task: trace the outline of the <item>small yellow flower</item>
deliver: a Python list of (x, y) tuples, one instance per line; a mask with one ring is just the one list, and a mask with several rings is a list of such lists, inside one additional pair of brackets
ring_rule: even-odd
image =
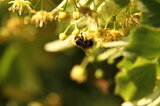
[(32, 16), (31, 21), (32, 22), (36, 24), (36, 27), (39, 27), (37, 26), (42, 27), (44, 23), (47, 23), (47, 21), (52, 21), (53, 19), (53, 15), (50, 14), (52, 13), (42, 10), (41, 10), (37, 12), (36, 11), (35, 15)]
[(32, 10), (30, 6), (31, 4), (31, 2), (30, 1), (20, 0), (14, 0), (12, 1), (11, 1), (7, 4), (12, 4), (12, 5), (9, 9), (9, 11), (16, 12), (14, 11), (18, 11), (18, 12), (20, 16), (23, 11), (24, 11), (28, 12), (26, 11), (31, 11)]

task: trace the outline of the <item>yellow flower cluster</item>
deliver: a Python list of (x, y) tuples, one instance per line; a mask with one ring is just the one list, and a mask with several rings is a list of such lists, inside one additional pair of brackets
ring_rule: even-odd
[(47, 21), (52, 21), (53, 20), (53, 16), (50, 14), (51, 13), (43, 10), (41, 10), (37, 12), (32, 16), (31, 21), (33, 23), (35, 23), (36, 27), (42, 27), (44, 23), (47, 23)]
[(9, 11), (16, 12), (14, 11), (18, 11), (19, 15), (21, 15), (23, 11), (28, 12), (32, 10), (30, 6), (31, 4), (31, 2), (30, 1), (22, 0), (15, 0), (11, 1), (7, 4), (12, 4), (12, 5), (9, 9)]
[[(64, 22), (68, 23), (68, 28), (67, 26), (63, 33), (62, 31), (59, 35), (59, 40), (46, 44), (45, 48), (47, 51), (54, 52), (61, 51), (74, 45), (78, 46), (86, 52), (86, 54), (90, 54), (93, 53), (95, 59), (95, 57), (94, 53), (96, 53), (97, 48), (123, 47), (127, 45), (126, 41), (120, 41), (124, 37), (128, 36), (131, 28), (139, 24), (140, 22), (141, 16), (141, 12), (133, 13), (135, 12), (130, 10), (133, 4), (130, 4), (130, 8), (129, 6), (127, 6), (122, 9), (112, 0), (88, 0), (92, 3), (87, 4), (87, 0), (79, 0), (79, 2), (72, 0), (75, 2), (71, 2), (67, 0), (62, 0), (62, 2), (54, 9), (50, 12), (45, 11), (42, 7), (39, 11), (34, 10), (30, 7), (31, 3), (29, 0), (14, 0), (7, 3), (13, 5), (8, 10), (13, 12), (18, 11), (19, 15), (21, 15), (23, 11), (24, 12), (29, 12), (30, 16), (29, 15), (27, 19), (27, 23), (31, 22), (31, 23), (35, 24), (36, 27), (43, 27), (43, 25), (50, 21), (55, 20), (55, 21)], [(79, 83), (81, 83), (87, 80), (86, 68), (90, 61), (88, 58), (83, 61), (81, 65), (75, 65), (72, 69), (70, 75), (71, 79), (76, 81)], [(97, 78), (101, 78), (103, 74), (101, 70), (98, 70), (95, 74)], [(115, 58), (121, 54), (112, 53), (112, 52), (109, 54), (116, 54)], [(74, 26), (72, 25), (75, 25), (74, 29), (70, 29)], [(109, 57), (107, 51), (106, 56), (107, 57)], [(41, 0), (41, 8), (43, 4)], [(109, 6), (109, 11), (108, 9)], [(104, 59), (99, 59), (102, 60)]]
[(11, 40), (12, 37), (14, 37), (14, 39), (23, 39), (27, 41), (33, 41), (35, 38), (36, 32), (35, 28), (30, 25), (26, 25), (24, 22), (24, 18), (16, 16), (10, 16), (12, 17), (8, 18), (8, 20), (4, 21), (3, 27), (2, 25), (0, 28), (0, 42), (7, 42), (7, 41)]

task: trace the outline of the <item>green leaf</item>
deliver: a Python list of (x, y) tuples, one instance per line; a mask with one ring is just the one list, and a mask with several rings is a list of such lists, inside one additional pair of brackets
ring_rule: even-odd
[(155, 0), (159, 3), (160, 3), (160, 0)]
[(160, 14), (159, 12), (160, 8), (160, 4), (158, 0), (157, 1), (155, 0), (139, 0), (143, 2), (142, 3), (153, 13), (156, 14)]
[(160, 64), (158, 64), (157, 67), (157, 72), (156, 75), (157, 73), (157, 78), (160, 79)]
[(18, 53), (18, 51), (16, 47), (16, 46), (11, 45), (7, 47), (0, 61), (0, 82), (2, 82), (7, 76), (9, 72), (10, 68), (10, 67), (15, 59)]
[[(130, 64), (129, 66), (131, 67), (123, 67), (127, 70), (126, 71), (122, 71), (117, 74), (116, 77), (116, 84), (115, 93), (119, 94), (121, 96), (127, 101), (134, 101), (143, 98), (143, 97), (148, 95), (152, 92), (155, 85), (156, 77), (156, 65), (152, 63), (152, 61), (147, 60), (143, 58), (137, 58), (137, 59), (132, 66)], [(123, 60), (123, 62), (122, 61), (120, 66), (124, 66), (128, 60)], [(129, 63), (131, 63), (130, 61)], [(121, 64), (123, 63), (123, 65)]]
[(123, 7), (129, 4), (130, 0), (114, 0), (116, 3), (122, 7)]
[(160, 27), (160, 19), (159, 21), (160, 14), (159, 9), (160, 11), (160, 0), (141, 0), (142, 2), (149, 11), (150, 12), (146, 12), (143, 14), (143, 18), (144, 18), (142, 22), (144, 24), (152, 25), (152, 26), (156, 27)]
[(123, 58), (123, 60), (118, 63), (118, 67), (124, 69), (129, 69), (132, 65), (134, 61), (127, 58)]
[(154, 27), (160, 27), (160, 19), (159, 21), (160, 14), (157, 14), (149, 13), (147, 14), (143, 14), (143, 17), (146, 17), (142, 20), (142, 24), (146, 24)]
[(148, 28), (140, 27), (139, 27), (135, 30), (134, 30), (131, 36), (131, 39), (130, 39), (128, 48), (126, 50), (129, 52), (135, 53), (137, 55), (150, 58), (158, 56), (159, 58), (160, 54), (160, 31), (156, 30), (153, 30)]

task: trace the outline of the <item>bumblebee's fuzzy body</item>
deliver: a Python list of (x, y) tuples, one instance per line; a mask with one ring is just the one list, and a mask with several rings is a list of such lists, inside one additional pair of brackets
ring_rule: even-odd
[(75, 38), (75, 42), (77, 46), (83, 49), (87, 49), (93, 46), (94, 42), (93, 43), (93, 39), (89, 39), (85, 38), (82, 36), (76, 36)]

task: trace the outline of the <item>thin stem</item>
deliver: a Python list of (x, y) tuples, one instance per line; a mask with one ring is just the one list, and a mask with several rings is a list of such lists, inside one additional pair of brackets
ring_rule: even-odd
[(79, 29), (77, 23), (75, 23), (75, 29)]
[(65, 11), (68, 3), (68, 0), (67, 0), (64, 7), (64, 9)]
[(109, 16), (108, 18), (104, 29), (108, 29), (107, 28), (112, 16)]
[(33, 8), (34, 9), (37, 7), (41, 0), (38, 0), (35, 4)]
[(71, 26), (71, 24), (69, 24), (64, 32), (65, 34)]
[(41, 10), (43, 10), (43, 0), (41, 0)]
[(46, 0), (50, 3), (51, 3), (51, 6), (52, 4), (55, 8), (57, 6), (50, 0)]
[(80, 65), (85, 69), (87, 66), (89, 62), (88, 61), (88, 57), (86, 55)]
[(87, 31), (88, 27), (87, 25), (83, 30), (83, 32)]
[[(67, 0), (63, 0), (56, 8), (51, 11), (52, 15), (53, 14), (59, 10), (66, 4)], [(86, 0), (82, 1), (80, 0), (78, 4), (77, 2), (76, 5), (79, 4), (83, 5), (81, 6), (85, 5), (88, 0)], [(81, 2), (82, 2), (82, 3), (81, 4)], [(78, 7), (78, 6), (77, 5), (77, 7)]]
[(63, 0), (56, 8), (51, 11), (52, 15), (53, 14), (59, 10), (66, 4), (67, 0)]
[(78, 8), (77, 4), (75, 0), (73, 0), (74, 3), (76, 8)]
[(114, 31), (116, 28), (116, 22), (114, 20)]

